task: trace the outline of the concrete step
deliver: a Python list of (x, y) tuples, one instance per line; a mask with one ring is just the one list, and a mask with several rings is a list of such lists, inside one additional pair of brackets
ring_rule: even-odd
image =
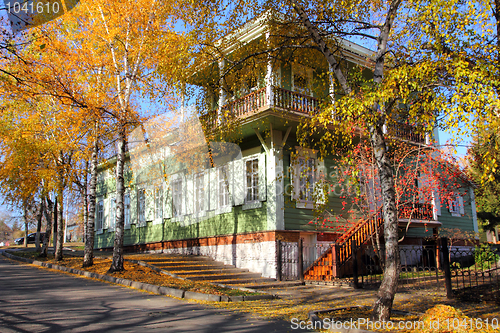
[(229, 268), (215, 269), (207, 269), (203, 270), (197, 269), (192, 269), (186, 270), (182, 268), (179, 268), (179, 270), (169, 270), (169, 272), (173, 273), (180, 276), (191, 275), (203, 275), (212, 274), (217, 275), (224, 274), (243, 273), (250, 272), (246, 269)]
[(304, 285), (304, 283), (299, 281), (277, 281), (273, 279), (272, 280), (272, 281), (267, 282), (259, 281), (252, 283), (241, 285), (244, 287), (254, 289), (262, 289), (273, 288), (277, 289), (282, 288), (287, 288)]
[(235, 267), (231, 265), (225, 265), (224, 263), (220, 262), (178, 262), (162, 263), (158, 263), (147, 261), (150, 265), (153, 265), (157, 267), (170, 269), (178, 267), (197, 267), (201, 268), (206, 267), (225, 267), (223, 266), (231, 267)]
[(187, 279), (195, 281), (214, 280), (222, 280), (245, 279), (250, 279), (248, 278), (256, 279), (261, 278), (261, 275), (257, 273), (235, 273), (231, 274), (218, 274), (186, 275), (182, 276)]
[(247, 284), (256, 283), (271, 282), (276, 280), (269, 278), (250, 279), (252, 278), (248, 279), (229, 279), (225, 280), (217, 279), (206, 281), (207, 282), (216, 284), (220, 284), (233, 285), (243, 286)]
[[(176, 271), (174, 270), (183, 271), (196, 271), (217, 270), (236, 269), (238, 269), (233, 266), (227, 265), (180, 265), (176, 266), (171, 266), (163, 267), (163, 269), (170, 271)], [(161, 267), (156, 265), (155, 265), (157, 267)]]
[(237, 285), (250, 284), (261, 284), (275, 282), (275, 279), (262, 278), (260, 273), (250, 273), (248, 269), (240, 269), (236, 268), (232, 265), (226, 265), (222, 262), (218, 262), (206, 256), (167, 255), (161, 255), (161, 257), (156, 259), (151, 259), (145, 260), (147, 263), (158, 268), (175, 274), (186, 279), (196, 281), (204, 281), (212, 283)]
[[(205, 256), (181, 256), (173, 255), (175, 256), (167, 255), (163, 255), (159, 258), (155, 259), (149, 259), (146, 261), (151, 262), (160, 263), (165, 262), (165, 263), (177, 261), (186, 262), (191, 262), (196, 261), (194, 262), (203, 261), (210, 261), (215, 262), (212, 258)], [(130, 258), (133, 259), (133, 257)]]

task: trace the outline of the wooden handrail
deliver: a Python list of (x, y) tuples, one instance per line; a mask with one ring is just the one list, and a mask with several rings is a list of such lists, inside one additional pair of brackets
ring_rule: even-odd
[(362, 221), (357, 224), (346, 233), (341, 236), (336, 243), (339, 245), (339, 257), (338, 259), (339, 265), (342, 265), (349, 260), (352, 254), (352, 249), (353, 245), (358, 247), (364, 244), (377, 230), (381, 230), (383, 223), (382, 213), (382, 209), (379, 209), (378, 211), (368, 218)]
[(297, 112), (308, 114), (312, 114), (316, 112), (318, 108), (319, 102), (317, 98), (281, 88), (282, 87), (273, 87), (273, 105), (281, 108), (291, 110)]
[(224, 105), (222, 108), (223, 112), (226, 112), (233, 117), (239, 117), (244, 115), (255, 111), (264, 106), (268, 104), (267, 100), (266, 87), (264, 87), (241, 97)]
[(422, 203), (409, 203), (408, 206), (403, 205), (399, 205), (398, 214), (398, 218), (409, 218), (423, 220), (434, 220), (433, 213), (433, 209), (432, 204)]
[[(341, 267), (351, 258), (353, 245), (356, 246), (360, 246), (366, 242), (377, 230), (381, 231), (383, 223), (382, 214), (382, 209), (379, 209), (376, 213), (372, 214), (369, 218), (362, 220), (351, 228), (338, 239), (335, 244), (332, 244), (329, 249), (322, 254), (313, 264), (309, 266), (305, 272), (306, 276), (322, 263), (328, 262), (330, 265), (323, 265), (329, 267), (329, 270), (334, 277), (338, 277)], [(326, 277), (326, 274), (320, 274), (322, 275)]]
[(417, 127), (408, 124), (400, 123), (395, 123), (390, 131), (395, 137), (413, 142), (425, 144), (426, 142), (425, 137), (426, 136), (421, 133), (417, 131)]

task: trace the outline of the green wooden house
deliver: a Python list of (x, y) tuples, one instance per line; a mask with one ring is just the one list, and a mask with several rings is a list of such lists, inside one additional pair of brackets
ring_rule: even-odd
[[(298, 124), (313, 114), (321, 102), (334, 97), (334, 84), (328, 73), (328, 66), (313, 55), (287, 62), (269, 61), (258, 75), (244, 77), (239, 84), (215, 90), (202, 81), (210, 79), (210, 70), (216, 78), (219, 70), (224, 68), (224, 62), (205, 67), (196, 82), (206, 90), (206, 109), (199, 119), (205, 134), (227, 123), (228, 115), (237, 120), (237, 127), (232, 130), (231, 156), (202, 162), (191, 169), (189, 159), (178, 163), (172, 163), (173, 150), (157, 148), (160, 153), (153, 162), (138, 157), (145, 147), (130, 147), (126, 168), (127, 187), (125, 197), (125, 229), (124, 244), (126, 250), (207, 255), (215, 259), (273, 278), (277, 277), (278, 241), (294, 243), (301, 239), (306, 247), (321, 244), (343, 243), (347, 249), (354, 240), (362, 243), (380, 227), (380, 219), (368, 213), (358, 212), (351, 219), (358, 221), (347, 228), (332, 228), (336, 223), (326, 226), (310, 222), (325, 218), (317, 208), (321, 206), (332, 216), (344, 214), (344, 199), (340, 192), (324, 190), (324, 184), (339, 182), (334, 171), (339, 167), (334, 156), (321, 158), (316, 150), (299, 147), (297, 136)], [(403, 213), (400, 220), (402, 228), (411, 223), (402, 246), (422, 245), (424, 237), (433, 235), (438, 228), (458, 228), (464, 230), (477, 231), (473, 186), (465, 180), (460, 180), (466, 190), (465, 196), (459, 195), (449, 202), (441, 202), (436, 196), (427, 202), (420, 202), (410, 222)], [(114, 236), (115, 179), (113, 173), (113, 158), (99, 167), (96, 213), (95, 249), (112, 248)], [(387, 132), (411, 145), (427, 145), (438, 138), (436, 133), (420, 134), (408, 125), (401, 124)], [(343, 42), (343, 54), (353, 66), (366, 67), (366, 75), (370, 75), (370, 58), (373, 52), (357, 44)], [(267, 27), (261, 18), (250, 22), (238, 31), (239, 42), (250, 44), (255, 40), (266, 38)], [(176, 145), (180, 141), (177, 129), (168, 132), (167, 138), (162, 138), (162, 147)], [(202, 140), (199, 146), (214, 147), (215, 143)], [(372, 182), (367, 192), (376, 192), (376, 182)]]

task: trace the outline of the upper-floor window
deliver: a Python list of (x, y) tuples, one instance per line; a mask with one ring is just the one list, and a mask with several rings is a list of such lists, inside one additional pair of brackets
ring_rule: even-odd
[(177, 217), (182, 215), (182, 203), (183, 197), (182, 184), (182, 180), (183, 179), (179, 178), (177, 179), (172, 181), (172, 192), (173, 210), (172, 212), (174, 217)]
[(461, 196), (457, 194), (448, 201), (449, 206), (449, 210), (452, 216), (457, 217), (461, 217), (464, 213), (464, 207), (463, 200), (462, 196)]
[(309, 67), (298, 64), (293, 64), (292, 69), (292, 81), (293, 91), (303, 94), (307, 95), (311, 95), (312, 75), (313, 70)]
[(254, 202), (259, 200), (259, 161), (257, 157), (255, 158), (249, 159), (245, 161), (245, 168), (246, 172), (245, 173), (246, 177), (245, 190), (246, 195), (245, 198), (245, 202), (249, 203)]

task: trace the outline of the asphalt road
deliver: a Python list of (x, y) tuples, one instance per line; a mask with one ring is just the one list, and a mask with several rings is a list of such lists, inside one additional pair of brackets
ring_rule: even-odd
[(251, 315), (224, 310), (216, 309), (163, 296), (155, 295), (101, 282), (49, 271), (11, 261), (0, 255), (0, 333), (22, 332), (191, 332), (304, 332), (300, 330), (292, 330), (290, 322), (262, 320)]

